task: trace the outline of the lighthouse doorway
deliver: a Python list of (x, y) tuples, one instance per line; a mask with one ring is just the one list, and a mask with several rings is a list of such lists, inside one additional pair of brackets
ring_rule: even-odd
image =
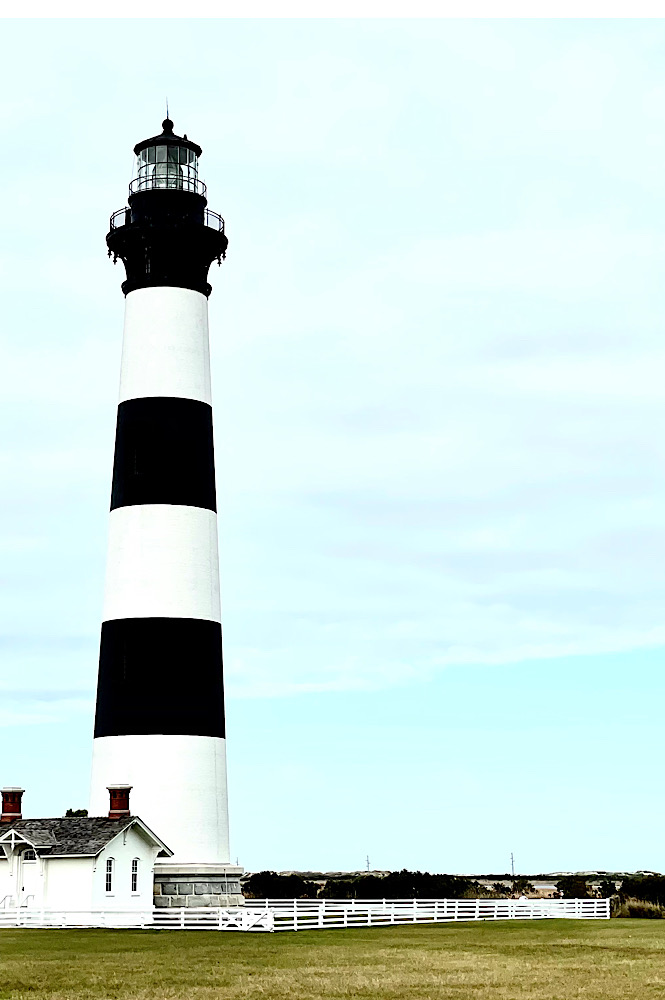
[(22, 852), (20, 858), (18, 891), (19, 901), (19, 906), (24, 907), (28, 907), (37, 905), (39, 894), (40, 883), (39, 866), (36, 856), (35, 851), (29, 849)]

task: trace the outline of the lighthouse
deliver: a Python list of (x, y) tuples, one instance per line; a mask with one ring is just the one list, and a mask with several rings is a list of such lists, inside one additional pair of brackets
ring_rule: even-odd
[(109, 787), (131, 786), (132, 810), (168, 845), (174, 856), (155, 865), (156, 901), (161, 905), (188, 905), (197, 899), (209, 906), (238, 901), (240, 869), (230, 864), (227, 799), (222, 644), (208, 326), (209, 267), (224, 258), (228, 242), (222, 217), (207, 208), (206, 187), (199, 178), (200, 145), (174, 133), (173, 121), (166, 119), (159, 134), (135, 145), (136, 167), (126, 206), (112, 215), (106, 240), (109, 255), (125, 264), (125, 315), (111, 496), (109, 540), (94, 733), (90, 809), (92, 816), (106, 813)]

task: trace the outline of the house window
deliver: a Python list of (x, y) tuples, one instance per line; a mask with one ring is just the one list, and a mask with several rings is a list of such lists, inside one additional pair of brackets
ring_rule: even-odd
[(36, 854), (34, 850), (30, 849), (25, 849), (22, 854), (23, 861), (36, 861)]
[(106, 893), (112, 893), (113, 888), (114, 859), (110, 858), (106, 861), (105, 878), (105, 889)]
[(138, 893), (138, 882), (139, 862), (139, 858), (132, 859), (131, 870), (131, 893)]

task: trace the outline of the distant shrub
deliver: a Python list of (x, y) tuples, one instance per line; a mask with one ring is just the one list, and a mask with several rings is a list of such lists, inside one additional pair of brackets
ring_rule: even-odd
[(342, 878), (330, 878), (318, 895), (322, 898), (347, 899), (414, 898), (476, 898), (480, 895), (491, 894), (476, 882), (465, 878), (442, 874), (434, 875), (426, 873), (403, 870), (382, 876), (372, 874)]
[(622, 900), (633, 899), (645, 900), (657, 904), (665, 905), (665, 876), (633, 876), (622, 881), (620, 892)]
[(610, 898), (617, 895), (616, 880), (614, 879), (607, 878), (600, 880), (598, 887), (598, 892), (599, 898)]
[(633, 898), (625, 898), (621, 903), (615, 915), (619, 917), (657, 919), (661, 919), (665, 917), (665, 908), (663, 905), (646, 900), (642, 900)]
[(532, 883), (523, 877), (516, 877), (512, 883), (512, 896), (516, 897), (523, 896), (527, 896), (535, 894), (535, 889)]
[(244, 883), (242, 887), (243, 895), (248, 898), (316, 898), (318, 887), (315, 883), (308, 881), (297, 875), (281, 875), (271, 871), (264, 871), (251, 875)]
[(584, 877), (574, 876), (566, 876), (560, 879), (556, 884), (556, 888), (562, 898), (592, 898), (594, 894)]

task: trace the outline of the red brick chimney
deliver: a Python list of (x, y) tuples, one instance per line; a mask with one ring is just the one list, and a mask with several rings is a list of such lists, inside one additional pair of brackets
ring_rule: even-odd
[(114, 819), (121, 819), (130, 816), (129, 801), (129, 796), (132, 786), (123, 784), (116, 784), (112, 786), (107, 786), (110, 794), (110, 799), (109, 818)]
[(24, 789), (17, 787), (6, 787), (1, 789), (2, 801), (2, 811), (0, 817), (0, 822), (4, 823), (8, 823), (22, 818), (21, 803)]

